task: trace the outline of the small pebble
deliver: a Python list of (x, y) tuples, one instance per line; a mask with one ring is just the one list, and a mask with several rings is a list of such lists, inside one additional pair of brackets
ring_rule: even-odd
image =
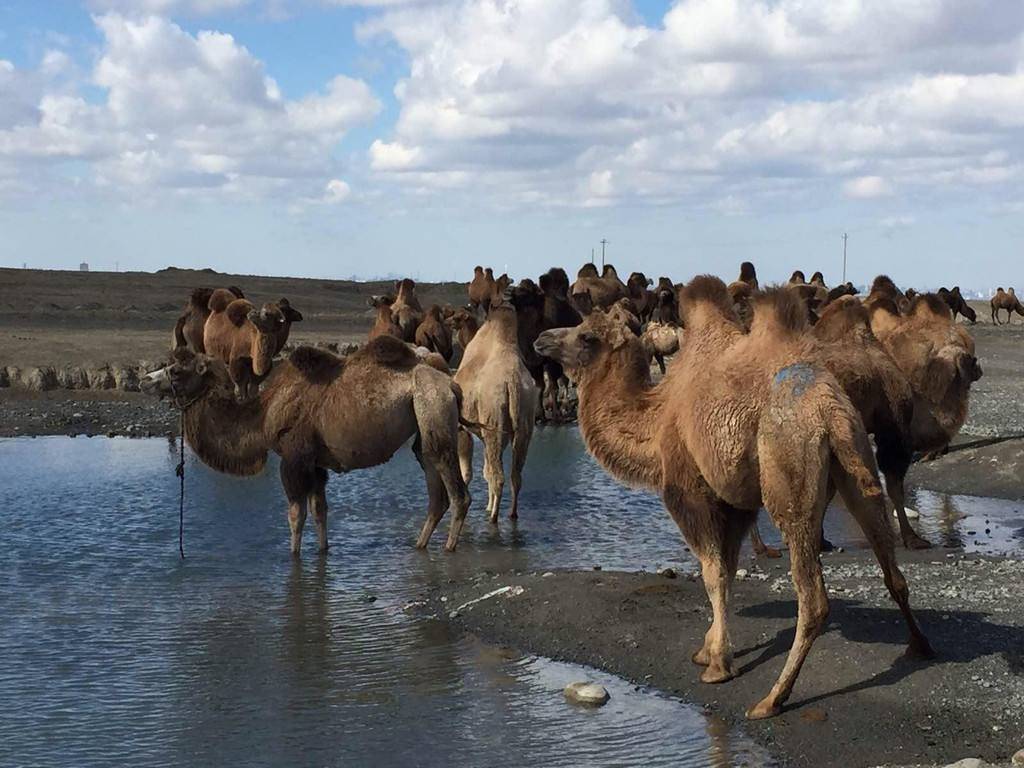
[(605, 688), (599, 684), (589, 682), (585, 681), (569, 683), (563, 691), (565, 698), (575, 703), (592, 706), (600, 706), (606, 703), (610, 698), (609, 694)]

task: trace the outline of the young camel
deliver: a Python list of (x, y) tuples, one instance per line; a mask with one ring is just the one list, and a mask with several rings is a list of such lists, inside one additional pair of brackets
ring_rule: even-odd
[(259, 310), (247, 299), (233, 299), (233, 295), (225, 289), (216, 289), (210, 299), (211, 312), (204, 327), (204, 344), (207, 354), (225, 363), (234, 386), (236, 398), (240, 400), (255, 398), (260, 383), (270, 370), (276, 353), (281, 333), (286, 323), (284, 315), (275, 303), (266, 303)]
[(1012, 324), (1012, 317), (1014, 312), (1024, 316), (1024, 308), (1016, 295), (1013, 286), (1007, 292), (1000, 286), (990, 301), (990, 304), (993, 323), (997, 325), (1002, 324), (999, 318), (999, 310), (1005, 310), (1007, 314), (1007, 319), (1006, 324)]
[(453, 353), (451, 333), (445, 322), (442, 308), (435, 304), (430, 307), (415, 332), (415, 344), (437, 353), (447, 362), (451, 361)]
[(397, 294), (391, 307), (393, 319), (402, 331), (402, 338), (407, 342), (414, 343), (416, 330), (423, 319), (424, 313), (416, 293), (416, 285), (413, 280), (406, 278), (395, 283)]
[(375, 322), (369, 332), (368, 339), (372, 340), (378, 337), (387, 335), (399, 339), (403, 339), (403, 331), (394, 318), (392, 313), (393, 297), (386, 295), (382, 296), (372, 296), (367, 303), (377, 311)]
[[(187, 348), (194, 352), (206, 353), (203, 337), (205, 324), (211, 312), (209, 305), (214, 289), (206, 288), (196, 288), (192, 292), (183, 312), (176, 321), (171, 349)], [(241, 289), (235, 286), (229, 286), (226, 290), (236, 298), (245, 298)]]
[[(489, 317), (467, 347), (454, 381), (463, 393), (462, 414), (466, 422), (475, 423), (474, 431), (484, 444), (484, 475), (488, 485), (487, 509), (491, 523), (497, 522), (504, 484), (503, 450), (512, 442), (512, 465), (510, 475), (512, 493), (509, 517), (516, 520), (524, 466), (533, 431), (539, 397), (538, 389), (522, 358), (518, 344), (516, 312), (511, 306), (492, 304)], [(459, 456), (463, 479), (468, 485), (472, 474), (472, 437), (464, 430), (459, 437)]]
[(450, 504), (454, 510), (445, 549), (454, 551), (470, 500), (458, 468), (457, 439), (459, 420), (457, 392), (450, 377), (421, 362), (405, 343), (384, 335), (344, 359), (310, 347), (300, 347), (270, 373), (258, 398), (239, 404), (231, 395), (231, 384), (225, 367), (220, 361), (183, 350), (176, 351), (169, 366), (145, 377), (143, 391), (174, 399), (176, 405), (184, 410), (185, 439), (200, 459), (214, 470), (247, 477), (261, 472), (271, 450), (281, 456), (280, 477), (287, 497), (292, 555), (300, 554), (303, 527), (308, 511), (313, 513), (321, 552), (328, 550), (326, 487), (328, 469), (340, 473), (384, 464), (413, 436), (413, 450), (425, 474), (429, 500), (427, 516), (415, 546), (423, 549)]
[(752, 720), (777, 715), (790, 694), (801, 667), (829, 612), (819, 558), (820, 531), (829, 487), (835, 485), (864, 531), (882, 568), (888, 590), (902, 611), (910, 632), (909, 652), (929, 656), (932, 650), (910, 611), (907, 585), (895, 561), (892, 537), (869, 442), (859, 417), (835, 378), (815, 364), (809, 347), (804, 307), (789, 290), (777, 290), (755, 298), (752, 328), (746, 335), (734, 316), (725, 283), (708, 276), (693, 279), (681, 299), (686, 331), (678, 357), (660, 384), (653, 386), (639, 340), (602, 313), (594, 313), (576, 329), (547, 331), (537, 340), (539, 351), (559, 358), (578, 380), (580, 429), (589, 451), (615, 476), (628, 483), (660, 491), (665, 505), (700, 561), (714, 617), (702, 647), (692, 656), (695, 663), (706, 667), (700, 678), (707, 683), (721, 683), (735, 676), (728, 626), (730, 594), (742, 539), (763, 504), (789, 541), (799, 611), (794, 642), (780, 676), (770, 692), (746, 713)]

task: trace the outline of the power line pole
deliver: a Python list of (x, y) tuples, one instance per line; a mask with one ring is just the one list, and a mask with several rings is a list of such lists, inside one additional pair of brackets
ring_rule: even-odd
[(847, 260), (847, 246), (848, 234), (844, 232), (843, 237), (843, 271), (842, 282), (845, 283), (846, 282)]
[(604, 237), (600, 242), (602, 246), (602, 271), (605, 266), (605, 247), (608, 242)]

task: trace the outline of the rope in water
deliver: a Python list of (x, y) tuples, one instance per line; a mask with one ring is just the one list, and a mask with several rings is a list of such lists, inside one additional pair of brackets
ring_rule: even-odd
[(180, 481), (179, 512), (179, 552), (181, 560), (185, 558), (183, 547), (184, 509), (185, 487), (185, 443), (184, 439), (185, 421), (185, 409), (183, 408), (180, 415), (179, 444), (180, 442), (180, 459), (175, 471)]

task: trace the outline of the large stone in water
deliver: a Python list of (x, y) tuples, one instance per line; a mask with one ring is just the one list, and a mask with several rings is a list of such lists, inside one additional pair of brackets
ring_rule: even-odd
[(599, 684), (585, 681), (569, 683), (564, 690), (564, 694), (567, 700), (580, 704), (591, 706), (600, 706), (604, 704), (609, 700), (610, 696), (606, 689)]

